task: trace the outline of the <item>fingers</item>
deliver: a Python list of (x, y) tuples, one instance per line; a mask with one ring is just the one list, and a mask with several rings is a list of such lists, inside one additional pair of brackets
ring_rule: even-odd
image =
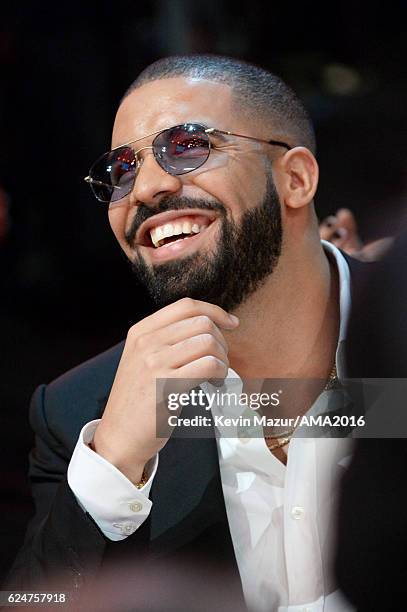
[(357, 255), (357, 258), (363, 261), (370, 262), (377, 261), (383, 258), (394, 243), (394, 238), (390, 237), (386, 237), (374, 241), (365, 245), (362, 249)]
[(238, 323), (238, 319), (218, 306), (213, 304), (189, 298), (184, 298), (163, 308), (132, 327), (129, 333), (137, 334), (148, 333), (165, 327), (182, 320), (199, 316), (206, 316), (210, 319), (219, 327), (223, 329), (231, 330), (237, 327)]
[(187, 379), (195, 379), (196, 385), (209, 380), (223, 380), (226, 378), (228, 371), (228, 364), (221, 360), (213, 356), (204, 356), (176, 370), (176, 374), (178, 378)]
[(348, 232), (356, 234), (358, 232), (358, 228), (356, 220), (354, 215), (351, 210), (344, 208), (340, 208), (336, 213), (336, 218), (339, 226), (349, 231)]
[(345, 228), (340, 226), (339, 219), (335, 216), (331, 215), (325, 219), (324, 219), (319, 227), (319, 235), (322, 240), (326, 240), (329, 242), (331, 242), (337, 246), (342, 246), (348, 238), (348, 230)]
[(171, 370), (175, 370), (194, 361), (198, 360), (203, 357), (210, 357), (215, 358), (223, 362), (228, 368), (229, 364), (227, 354), (224, 344), (219, 342), (214, 336), (208, 333), (204, 333), (182, 341), (172, 346), (165, 348), (159, 354), (155, 354), (158, 362), (157, 367), (166, 367)]
[(332, 215), (325, 218), (322, 222), (320, 226), (320, 238), (335, 243), (334, 241), (340, 241), (343, 243), (348, 237), (348, 229), (341, 226), (340, 222), (337, 216)]
[(325, 218), (321, 223), (319, 229), (320, 237), (325, 240), (330, 241), (335, 233), (337, 224), (337, 220), (335, 216), (332, 215)]
[(228, 348), (227, 343), (222, 333), (212, 320), (206, 315), (198, 315), (169, 325), (165, 328), (159, 330), (150, 336), (152, 340), (159, 346), (172, 346), (190, 338), (204, 334), (210, 334), (223, 346), (226, 353), (228, 352)]
[(348, 253), (353, 253), (360, 250), (363, 245), (358, 233), (357, 224), (353, 213), (348, 209), (339, 209), (335, 215), (328, 216), (320, 223), (319, 231), (321, 239), (332, 242), (337, 247), (341, 248)]

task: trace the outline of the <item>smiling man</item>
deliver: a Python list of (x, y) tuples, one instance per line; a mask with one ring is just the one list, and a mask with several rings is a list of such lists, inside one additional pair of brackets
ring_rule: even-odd
[[(137, 207), (111, 207), (109, 215), (112, 228), (139, 276), (143, 278), (159, 307), (185, 296), (208, 301), (228, 309), (236, 307), (271, 271), (281, 251), (281, 220), (279, 202), (272, 180), (270, 158), (261, 154), (264, 148), (274, 149), (274, 157), (288, 149), (287, 144), (268, 144), (261, 123), (254, 132), (251, 119), (244, 120), (244, 113), (234, 112), (242, 117), (238, 123), (229, 117), (233, 107), (244, 106), (244, 101), (235, 100), (229, 85), (200, 78), (173, 77), (145, 82), (142, 77), (124, 99), (116, 118), (112, 146), (117, 146), (119, 155), (127, 155), (127, 149), (120, 146), (131, 132), (139, 139), (131, 145), (140, 150), (139, 164), (143, 164), (143, 181), (140, 174), (130, 199), (139, 201)], [(242, 128), (242, 136), (229, 136), (224, 130), (236, 130), (236, 125)], [(117, 185), (114, 197), (121, 197), (121, 185)], [(150, 100), (148, 114), (144, 111), (146, 99)], [(154, 176), (158, 163), (164, 171)], [(250, 248), (257, 241), (259, 249)], [(153, 149), (144, 148), (153, 142)], [(264, 138), (255, 139), (256, 132)], [(153, 132), (153, 136), (142, 137)]]
[[(338, 440), (303, 439), (285, 431), (273, 437), (233, 438), (229, 436), (184, 438), (156, 436), (156, 379), (178, 379), (180, 390), (189, 391), (199, 383), (207, 392), (216, 378), (228, 390), (228, 380), (288, 378), (329, 380), (335, 370), (342, 371), (340, 355), (349, 304), (350, 278), (348, 262), (333, 245), (321, 244), (313, 202), (318, 180), (313, 129), (299, 98), (277, 77), (245, 62), (211, 55), (165, 58), (148, 67), (127, 90), (116, 115), (111, 150), (96, 160), (87, 178), (97, 198), (107, 204), (110, 224), (117, 240), (157, 305), (157, 311), (130, 328), (126, 341), (35, 392), (30, 416), (38, 439), (31, 460), (31, 476), (38, 507), (9, 583), (32, 588), (55, 576), (69, 591), (96, 580), (110, 559), (126, 560), (132, 578), (151, 576), (156, 564), (178, 569), (179, 595), (166, 588), (160, 594), (168, 603), (157, 603), (154, 579), (143, 586), (149, 603), (136, 609), (219, 610), (247, 608), (254, 611), (287, 610), (337, 611), (347, 609), (331, 576), (331, 531), (337, 479), (348, 451)], [(311, 408), (305, 398), (296, 398), (300, 415)]]

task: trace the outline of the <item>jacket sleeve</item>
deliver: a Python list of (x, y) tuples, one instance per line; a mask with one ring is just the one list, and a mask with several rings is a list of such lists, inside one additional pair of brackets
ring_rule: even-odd
[(29, 478), (35, 505), (35, 514), (28, 526), (23, 546), (19, 552), (7, 579), (5, 588), (19, 590), (33, 590), (38, 591), (46, 587), (64, 589), (70, 592), (77, 591), (94, 576), (101, 564), (106, 545), (106, 539), (88, 514), (83, 511), (68, 485), (66, 475), (71, 452), (57, 440), (48, 427), (46, 416), (46, 386), (42, 385), (35, 392), (32, 399), (30, 411), (30, 421), (35, 434), (35, 446), (30, 456)]

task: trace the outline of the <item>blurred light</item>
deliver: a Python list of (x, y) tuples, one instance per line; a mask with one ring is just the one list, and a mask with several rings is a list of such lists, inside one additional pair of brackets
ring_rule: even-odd
[(341, 64), (329, 64), (323, 68), (323, 82), (326, 90), (332, 94), (346, 96), (356, 94), (361, 88), (362, 82), (361, 76), (355, 68)]

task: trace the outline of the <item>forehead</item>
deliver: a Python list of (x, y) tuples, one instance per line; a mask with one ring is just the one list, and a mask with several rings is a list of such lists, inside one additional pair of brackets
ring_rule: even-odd
[(162, 129), (186, 122), (196, 121), (209, 126), (227, 130), (236, 128), (236, 120), (232, 123), (232, 91), (229, 85), (204, 80), (179, 77), (150, 81), (128, 95), (118, 109), (113, 129), (112, 142), (113, 147)]

